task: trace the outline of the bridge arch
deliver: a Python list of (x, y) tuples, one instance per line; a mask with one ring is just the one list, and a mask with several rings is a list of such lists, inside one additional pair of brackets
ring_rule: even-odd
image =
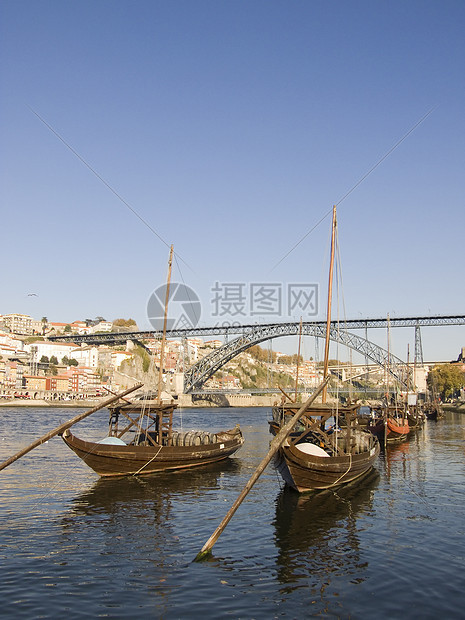
[[(189, 368), (185, 373), (184, 382), (184, 390), (187, 394), (195, 389), (200, 389), (207, 380), (218, 370), (238, 354), (259, 343), (279, 337), (299, 335), (299, 323), (285, 323), (284, 324), (258, 325), (250, 326), (244, 330), (243, 334), (214, 351)], [(375, 363), (388, 368), (391, 376), (406, 388), (408, 380), (405, 375), (406, 364), (400, 359), (379, 346), (355, 334), (332, 325), (329, 334), (330, 340), (344, 345), (360, 353)], [(304, 323), (302, 327), (302, 335), (312, 336), (325, 339), (326, 335), (326, 327), (320, 324)]]

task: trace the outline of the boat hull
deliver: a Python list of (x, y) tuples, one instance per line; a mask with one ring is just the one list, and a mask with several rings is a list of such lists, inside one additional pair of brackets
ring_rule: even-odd
[(386, 427), (386, 438), (387, 442), (395, 442), (404, 441), (407, 437), (410, 431), (408, 421), (406, 421), (399, 423), (392, 418), (388, 417)]
[(200, 466), (220, 461), (227, 458), (236, 452), (242, 445), (244, 440), (239, 427), (231, 430), (216, 433), (217, 442), (204, 445), (180, 446), (113, 445), (84, 441), (71, 434), (69, 430), (64, 432), (62, 437), (67, 446), (92, 469), (102, 477), (113, 477), (131, 475), (147, 475), (159, 472), (186, 469)]
[(379, 443), (375, 437), (365, 432), (363, 440), (367, 448), (356, 454), (346, 454), (322, 457), (304, 453), (296, 446), (286, 442), (280, 449), (275, 460), (275, 465), (285, 482), (291, 487), (301, 493), (333, 488), (353, 481), (367, 473), (372, 467), (380, 451)]

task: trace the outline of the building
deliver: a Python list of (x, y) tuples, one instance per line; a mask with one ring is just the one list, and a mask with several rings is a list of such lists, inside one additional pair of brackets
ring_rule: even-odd
[(112, 362), (112, 366), (115, 370), (119, 368), (123, 361), (133, 358), (133, 354), (129, 352), (125, 351), (112, 351), (111, 358)]
[(92, 393), (93, 394), (99, 391), (100, 385), (100, 378), (93, 368), (76, 368), (71, 370), (70, 375), (70, 388), (72, 392), (81, 394), (86, 393)]
[[(63, 343), (43, 341), (38, 341), (33, 343), (25, 344), (25, 350), (31, 353), (35, 350), (35, 361), (38, 362), (44, 356), (50, 359), (54, 355), (57, 359), (58, 363), (62, 362), (63, 357), (74, 358), (74, 353), (80, 349), (79, 345), (71, 343)], [(32, 349), (33, 346), (36, 349)]]
[(24, 378), (24, 386), (27, 390), (44, 391), (47, 389), (47, 377), (43, 376), (31, 375), (24, 375), (23, 380)]
[(86, 346), (74, 349), (72, 357), (78, 362), (79, 366), (84, 366), (93, 368), (97, 368), (99, 365), (99, 352), (97, 347), (93, 346)]
[(107, 333), (111, 332), (113, 327), (113, 323), (109, 321), (101, 321), (96, 325), (92, 327), (91, 328), (91, 333)]
[(8, 388), (20, 389), (23, 385), (24, 368), (24, 364), (16, 360), (4, 359), (0, 358), (0, 385), (3, 389)]
[(31, 316), (22, 314), (8, 314), (1, 317), (2, 322), (6, 329), (13, 333), (21, 335), (33, 335), (34, 331), (33, 324), (34, 320)]

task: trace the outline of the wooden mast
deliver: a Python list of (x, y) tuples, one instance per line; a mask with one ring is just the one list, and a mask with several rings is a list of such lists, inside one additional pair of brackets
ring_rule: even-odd
[[(334, 255), (335, 251), (335, 239), (337, 222), (336, 213), (336, 204), (333, 207), (332, 227), (331, 244), (330, 266), (329, 271), (328, 293), (327, 308), (327, 314), (326, 333), (325, 342), (324, 365), (324, 380), (328, 376), (329, 354), (329, 341), (331, 321), (332, 286), (333, 280)], [(322, 402), (325, 404), (327, 396), (327, 384), (325, 384), (322, 395)]]
[(163, 332), (160, 353), (159, 375), (158, 378), (158, 400), (161, 405), (161, 400), (163, 380), (164, 353), (166, 340), (167, 322), (167, 315), (169, 299), (172, 262), (173, 250), (173, 245), (171, 245), (170, 250), (168, 265), (168, 273), (165, 300)]
[(297, 402), (298, 391), (299, 369), (299, 365), (301, 348), (302, 326), (302, 318), (301, 316), (299, 330), (298, 351), (296, 365), (296, 373), (295, 394), (295, 402)]

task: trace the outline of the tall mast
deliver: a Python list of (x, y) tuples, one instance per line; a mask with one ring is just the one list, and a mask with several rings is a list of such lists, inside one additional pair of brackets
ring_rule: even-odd
[(164, 319), (163, 328), (163, 332), (160, 353), (160, 360), (158, 382), (158, 400), (161, 404), (161, 399), (163, 379), (164, 353), (166, 340), (167, 322), (167, 317), (169, 298), (172, 263), (173, 249), (173, 245), (171, 245), (168, 264), (168, 271), (166, 292), (165, 299)]
[(387, 317), (387, 351), (386, 374), (386, 379), (387, 401), (388, 406), (390, 402), (390, 398), (389, 389), (390, 389), (389, 382), (390, 376), (389, 378), (390, 372), (390, 318), (388, 312)]
[(409, 387), (410, 382), (410, 378), (409, 355), (409, 344), (407, 344), (407, 353), (406, 378), (406, 410), (408, 407)]
[[(332, 286), (333, 282), (334, 252), (335, 254), (335, 240), (337, 223), (336, 212), (336, 207), (334, 204), (333, 209), (332, 225), (331, 246), (330, 264), (329, 273), (328, 291), (327, 310), (327, 318), (325, 342), (324, 365), (324, 380), (328, 376), (329, 354), (329, 341), (331, 321)], [(325, 403), (327, 395), (327, 385), (326, 383), (322, 395), (322, 402)]]
[(298, 351), (297, 359), (296, 364), (296, 373), (295, 394), (295, 402), (297, 402), (298, 389), (299, 371), (300, 354), (301, 348), (302, 326), (302, 318), (301, 316), (299, 330)]

